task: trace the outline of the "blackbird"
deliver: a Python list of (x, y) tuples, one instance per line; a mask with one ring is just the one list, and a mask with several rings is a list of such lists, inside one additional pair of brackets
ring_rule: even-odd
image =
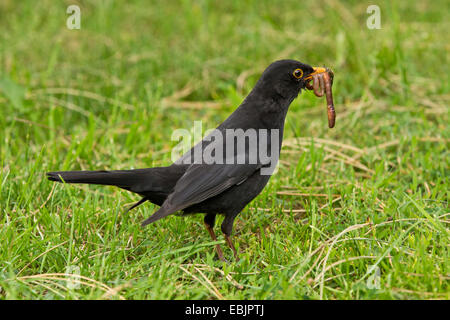
[[(221, 228), (228, 246), (232, 249), (235, 259), (239, 259), (231, 238), (233, 224), (236, 217), (263, 189), (273, 173), (281, 148), (285, 119), (289, 106), (314, 75), (326, 72), (325, 68), (315, 68), (295, 60), (281, 60), (271, 63), (262, 74), (255, 86), (237, 109), (209, 135), (179, 159), (169, 166), (130, 170), (98, 171), (67, 171), (47, 172), (48, 180), (60, 182), (106, 185), (112, 185), (139, 194), (143, 198), (129, 209), (130, 210), (148, 201), (161, 207), (143, 222), (142, 227), (178, 211), (184, 214), (195, 213), (205, 213), (204, 223), (212, 239), (218, 241), (213, 229), (217, 213), (225, 216)], [(225, 261), (223, 253), (219, 245), (215, 245), (219, 259)], [(205, 159), (206, 151), (209, 151), (209, 159)], [(196, 157), (200, 153), (204, 158)]]

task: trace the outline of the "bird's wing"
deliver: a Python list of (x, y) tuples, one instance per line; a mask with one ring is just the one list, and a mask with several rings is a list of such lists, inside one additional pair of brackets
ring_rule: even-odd
[(192, 165), (177, 183), (173, 193), (168, 197), (168, 201), (171, 206), (176, 207), (184, 206), (183, 208), (203, 201), (218, 194), (232, 186), (243, 182), (261, 166), (257, 164), (215, 164), (213, 165)]
[(149, 218), (142, 223), (145, 225), (151, 223), (179, 210), (181, 210), (194, 204), (199, 203), (209, 198), (216, 196), (232, 186), (243, 182), (257, 170), (261, 168), (262, 164), (213, 164), (209, 165), (201, 164), (193, 164), (188, 169), (184, 175), (179, 179), (175, 186), (174, 190), (169, 196), (158, 211), (157, 211)]

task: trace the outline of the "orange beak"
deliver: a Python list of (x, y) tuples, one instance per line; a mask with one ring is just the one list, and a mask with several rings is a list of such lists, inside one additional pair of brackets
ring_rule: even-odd
[(312, 79), (312, 76), (318, 74), (327, 72), (327, 69), (322, 67), (313, 67), (314, 72), (312, 73), (308, 76), (304, 78), (304, 80), (308, 80)]

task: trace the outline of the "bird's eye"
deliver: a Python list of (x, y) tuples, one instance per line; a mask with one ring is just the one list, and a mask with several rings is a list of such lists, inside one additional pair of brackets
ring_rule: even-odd
[(301, 69), (296, 69), (295, 71), (294, 69), (293, 75), (295, 78), (300, 79), (303, 75), (303, 70)]

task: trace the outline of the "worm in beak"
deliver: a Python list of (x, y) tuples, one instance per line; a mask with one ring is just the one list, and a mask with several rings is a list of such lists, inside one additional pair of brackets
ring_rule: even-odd
[[(318, 68), (314, 68), (315, 72), (311, 74), (305, 85), (306, 89), (312, 90), (317, 97), (322, 97), (325, 91), (327, 103), (328, 124), (329, 128), (333, 128), (335, 124), (335, 119), (336, 117), (334, 105), (332, 93), (332, 86), (334, 74), (330, 69)], [(313, 83), (311, 85), (311, 79)]]

